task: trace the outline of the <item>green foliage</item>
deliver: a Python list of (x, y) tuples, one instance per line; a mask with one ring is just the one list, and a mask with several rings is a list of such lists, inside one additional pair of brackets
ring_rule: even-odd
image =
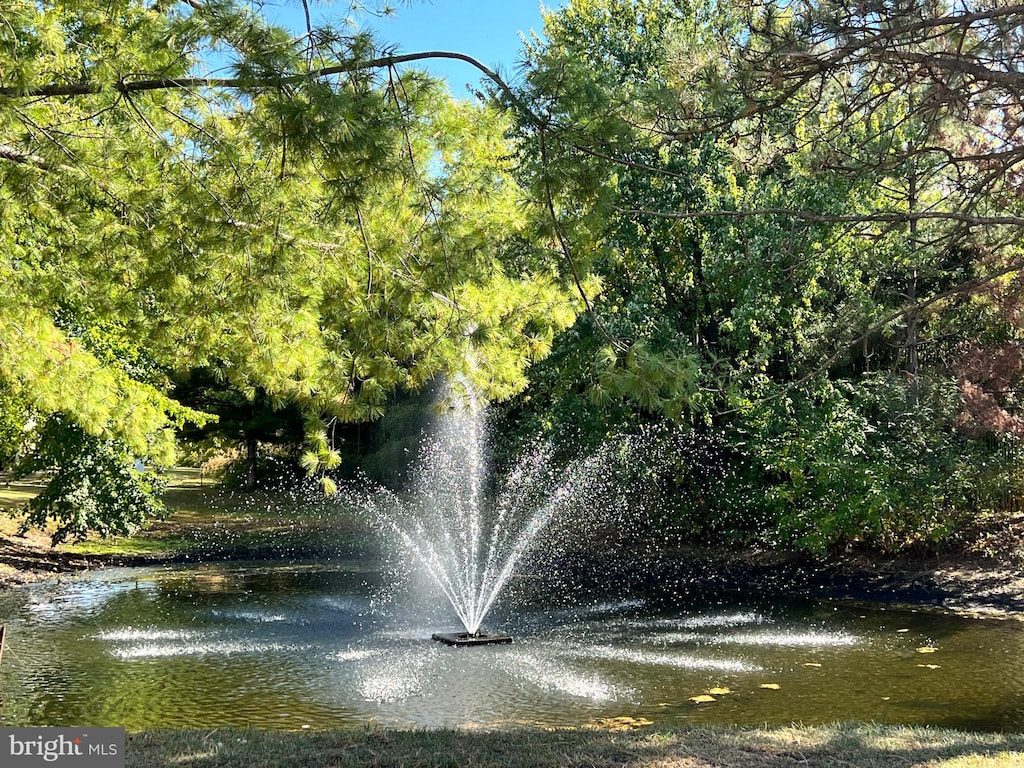
[(301, 454), (298, 445), (260, 445), (253, 458), (244, 450), (226, 451), (218, 454), (218, 459), (227, 459), (216, 469), (216, 480), (222, 489), (250, 492), (260, 490), (279, 491), (283, 489), (306, 489), (317, 486), (318, 478), (311, 477), (317, 471), (307, 472), (301, 462)]
[(864, 375), (856, 381), (821, 382), (815, 389), (792, 390), (787, 397), (756, 404), (733, 425), (736, 440), (761, 467), (764, 485), (763, 506), (768, 535), (820, 551), (842, 543), (863, 542), (886, 551), (916, 546), (926, 549), (948, 540), (979, 511), (976, 497), (990, 470), (983, 458), (984, 452), (954, 431), (951, 421), (959, 405), (958, 391), (950, 381), (937, 378), (923, 384), (917, 403), (910, 407), (904, 381), (889, 374)]
[[(821, 550), (861, 541), (885, 550), (955, 543), (976, 516), (1013, 506), (993, 488), (1019, 486), (1019, 473), (1001, 444), (964, 431), (964, 393), (977, 382), (1001, 389), (988, 400), (988, 416), (966, 415), (994, 430), (1019, 427), (1011, 366), (1020, 359), (1019, 291), (976, 292), (985, 271), (1019, 263), (1018, 237), (997, 230), (962, 229), (954, 217), (968, 210), (984, 216), (1002, 197), (965, 194), (965, 165), (949, 162), (950, 154), (988, 141), (974, 126), (919, 106), (936, 95), (907, 81), (864, 75), (882, 65), (866, 56), (860, 69), (804, 87), (780, 64), (776, 81), (756, 74), (773, 65), (763, 45), (787, 62), (804, 24), (814, 26), (813, 51), (828, 50), (830, 6), (768, 7), (755, 13), (711, 3), (686, 5), (656, 0), (580, 0), (547, 15), (544, 41), (533, 41), (522, 99), (538, 113), (520, 126), (523, 183), (549, 204), (546, 230), (580, 274), (598, 277), (590, 312), (557, 339), (550, 358), (531, 367), (532, 388), (504, 409), (503, 429), (513, 437), (536, 431), (593, 446), (618, 425), (667, 420), (725, 437), (721, 452), (741, 468), (724, 482), (738, 509), (718, 509), (737, 536)], [(964, 365), (964, 339), (998, 339), (1007, 372)], [(930, 218), (901, 221), (907, 210)], [(776, 35), (750, 32), (754, 23)], [(680, 498), (692, 496), (680, 480)]]
[(25, 447), (24, 443), (33, 423), (31, 413), (22, 399), (12, 389), (5, 387), (0, 381), (0, 471), (10, 471), (21, 454)]
[(358, 447), (358, 453), (345, 458), (343, 465), (346, 474), (361, 474), (373, 481), (396, 489), (406, 487), (410, 477), (409, 472), (417, 458), (426, 433), (436, 415), (437, 387), (431, 384), (416, 392), (398, 392), (392, 395), (385, 416), (372, 424), (353, 426), (360, 431), (345, 441), (350, 446)]
[[(415, 390), (441, 373), (464, 372), (491, 398), (523, 390), (525, 366), (547, 353), (554, 335), (573, 321), (577, 307), (548, 253), (533, 246), (509, 257), (510, 242), (528, 240), (531, 203), (512, 176), (506, 119), (489, 107), (453, 101), (441, 85), (419, 72), (360, 65), (381, 52), (369, 36), (325, 28), (298, 39), (240, 2), (150, 3), (139, 0), (68, 0), (45, 4), (14, 0), (0, 9), (0, 373), (0, 384), (43, 419), (59, 416), (96, 440), (117, 442), (152, 464), (171, 465), (180, 428), (210, 423), (210, 412), (181, 405), (170, 383), (195, 368), (218, 370), (224, 393), (299, 411), (305, 425), (306, 467), (320, 473), (336, 467), (340, 453), (326, 436), (325, 424), (379, 419), (396, 388)], [(235, 79), (198, 88), (181, 85), (213, 56), (227, 61)]]
[(138, 466), (132, 454), (117, 442), (92, 436), (65, 418), (55, 416), (48, 419), (38, 431), (33, 453), (26, 457), (18, 468), (20, 473), (52, 472), (52, 476), (44, 490), (30, 501), (22, 525), (23, 531), (33, 526), (45, 528), (50, 521), (56, 524), (51, 536), (53, 544), (83, 538), (92, 531), (104, 537), (114, 535), (127, 536), (138, 530), (146, 520), (163, 514), (165, 510), (160, 498), (165, 485), (163, 477), (151, 468)]

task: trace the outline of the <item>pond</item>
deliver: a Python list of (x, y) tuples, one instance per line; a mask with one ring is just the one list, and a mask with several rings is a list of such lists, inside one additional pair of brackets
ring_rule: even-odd
[(460, 628), (440, 602), (390, 596), (374, 563), (354, 562), (282, 566), (227, 564), (104, 571), (0, 593), (0, 621), (8, 626), (8, 647), (0, 667), (1, 721), (6, 725), (119, 725), (127, 728), (245, 726), (286, 729), (321, 728), (372, 723), (394, 726), (582, 725), (625, 715), (664, 724), (811, 724), (853, 720), (995, 730), (1024, 730), (1024, 625), (1014, 621), (979, 620), (932, 611), (827, 601), (758, 602), (756, 596), (737, 601), (685, 602), (668, 595), (655, 599), (630, 596), (540, 598), (524, 588), (489, 614), (486, 628), (513, 634), (512, 645), (456, 649), (431, 641), (431, 633)]

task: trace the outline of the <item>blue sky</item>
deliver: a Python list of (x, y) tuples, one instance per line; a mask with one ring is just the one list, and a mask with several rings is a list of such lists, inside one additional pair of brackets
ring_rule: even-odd
[[(396, 2), (394, 16), (381, 19), (367, 17), (366, 24), (377, 31), (380, 41), (394, 46), (402, 53), (432, 50), (454, 51), (470, 55), (506, 77), (514, 75), (521, 51), (521, 34), (542, 31), (541, 0), (413, 0), (409, 2)], [(466, 97), (465, 86), (468, 82), (475, 87), (481, 81), (478, 71), (466, 63), (447, 61), (434, 61), (418, 65), (447, 80), (455, 96)], [(319, 3), (310, 2), (314, 25), (327, 21), (341, 27), (339, 16), (348, 8), (344, 1), (335, 4)], [(281, 22), (299, 30), (304, 26), (301, 3), (297, 0), (292, 0), (275, 14)], [(562, 0), (547, 0), (544, 7), (560, 7)]]

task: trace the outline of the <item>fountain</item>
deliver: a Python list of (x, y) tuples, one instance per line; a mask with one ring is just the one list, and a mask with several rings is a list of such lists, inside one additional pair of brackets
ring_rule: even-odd
[[(525, 453), (501, 484), (489, 479), (484, 416), (479, 403), (454, 391), (426, 441), (407, 495), (374, 490), (367, 499), (387, 540), (401, 546), (410, 583), (448, 595), (446, 602), (415, 600), (416, 612), (406, 616), (390, 602), (392, 582), (374, 552), (351, 551), (330, 562), (216, 562), (126, 570), (106, 569), (75, 578), (0, 592), (0, 612), (21, 642), (2, 669), (4, 688), (19, 692), (0, 715), (41, 725), (123, 725), (131, 729), (249, 727), (295, 730), (344, 726), (484, 727), (524, 721), (555, 728), (603, 727), (624, 715), (669, 725), (827, 723), (853, 719), (1011, 731), (1024, 728), (1023, 636), (1015, 622), (982, 621), (933, 611), (821, 599), (776, 600), (756, 589), (737, 595), (729, 584), (659, 569), (667, 531), (643, 517), (656, 500), (650, 473), (703, 458), (684, 441), (637, 425), (557, 469), (544, 446)], [(448, 613), (448, 602), (463, 624), (459, 631), (439, 632), (438, 615)], [(441, 644), (494, 646), (458, 653)], [(515, 638), (482, 629), (485, 625), (514, 630)], [(642, 560), (649, 539), (651, 560)]]
[(473, 635), (468, 632), (438, 633), (432, 634), (432, 639), (450, 646), (464, 646), (512, 643), (512, 636), (500, 633), (487, 633), (479, 631)]
[(373, 493), (367, 504), (385, 530), (395, 535), (407, 560), (420, 569), (443, 593), (463, 625), (463, 631), (432, 634), (432, 639), (454, 647), (512, 643), (510, 635), (481, 631), (481, 625), (522, 559), (536, 547), (538, 539), (552, 520), (571, 505), (570, 487), (579, 473), (563, 472), (556, 481), (547, 450), (541, 446), (521, 460), (496, 494), (487, 490), (488, 470), (484, 406), (478, 397), (463, 383), (445, 387), (440, 401), (444, 409), (436, 418), (431, 435), (423, 443), (421, 456), (414, 469), (409, 495), (402, 497), (387, 491)]

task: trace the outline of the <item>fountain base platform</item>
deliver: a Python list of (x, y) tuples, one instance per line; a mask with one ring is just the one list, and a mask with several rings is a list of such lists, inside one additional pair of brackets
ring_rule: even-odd
[(457, 633), (436, 633), (432, 635), (432, 639), (443, 643), (450, 646), (471, 646), (493, 644), (504, 644), (511, 643), (513, 639), (509, 635), (498, 633), (484, 633), (480, 632), (473, 634), (466, 632), (459, 632)]

